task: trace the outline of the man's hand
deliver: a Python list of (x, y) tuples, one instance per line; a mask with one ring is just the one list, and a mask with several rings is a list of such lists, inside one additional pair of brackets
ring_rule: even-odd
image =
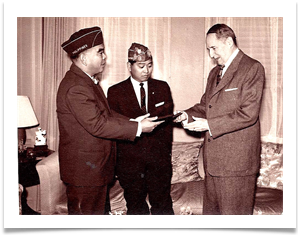
[(182, 111), (176, 111), (178, 110), (174, 111), (174, 115), (181, 112), (183, 113), (175, 119), (174, 122), (178, 122), (176, 123), (184, 121), (187, 119), (187, 114), (186, 113)]
[(146, 118), (150, 116), (150, 113), (147, 113), (147, 114), (140, 116), (134, 119), (132, 119), (133, 121), (140, 122)]
[(156, 126), (157, 127), (160, 124), (164, 122), (165, 121), (153, 122), (153, 120), (155, 120), (159, 117), (155, 117), (147, 118), (150, 116), (149, 112), (148, 114), (141, 116), (140, 116), (135, 119), (134, 120), (141, 123), (142, 131), (142, 132), (147, 133), (152, 132)]
[(184, 128), (190, 130), (190, 131), (194, 131), (201, 132), (209, 130), (209, 128), (208, 124), (207, 119), (201, 118), (197, 118), (193, 116), (194, 121), (190, 123), (186, 124), (183, 125)]

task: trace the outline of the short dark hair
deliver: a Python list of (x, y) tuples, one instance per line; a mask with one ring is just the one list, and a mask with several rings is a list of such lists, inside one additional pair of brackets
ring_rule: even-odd
[(136, 61), (130, 60), (127, 61), (131, 64), (131, 65), (135, 63), (136, 63)]
[[(132, 65), (137, 62), (139, 61), (129, 60), (127, 61)], [(151, 59), (153, 63), (152, 56), (151, 58)]]
[(72, 60), (74, 60), (78, 58), (79, 56), (79, 54), (73, 55), (69, 55), (68, 53), (68, 57)]
[(207, 33), (207, 35), (213, 33), (215, 33), (218, 39), (223, 38), (227, 39), (226, 38), (230, 37), (232, 38), (235, 45), (236, 47), (237, 45), (237, 43), (235, 34), (233, 30), (228, 26), (224, 24), (216, 24), (210, 28)]

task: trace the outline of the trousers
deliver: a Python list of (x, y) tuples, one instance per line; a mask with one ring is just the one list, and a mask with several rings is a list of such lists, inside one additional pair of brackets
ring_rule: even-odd
[(256, 175), (245, 176), (241, 177), (221, 177), (211, 176), (208, 172), (205, 176), (205, 180), (204, 183), (205, 187), (203, 203), (203, 215), (249, 215), (253, 214), (254, 199), (256, 186)]
[(67, 187), (66, 191), (67, 193), (68, 207), (68, 215), (102, 215), (106, 214), (110, 211), (109, 194), (107, 189), (107, 185), (101, 186), (95, 186), (91, 187), (87, 186), (75, 186), (67, 183)]
[[(174, 213), (172, 205), (172, 199), (170, 195), (171, 185), (172, 168), (171, 163), (166, 166), (162, 166), (156, 163), (147, 163), (143, 169), (143, 170), (134, 172), (130, 171), (123, 172), (119, 174), (119, 180), (120, 184), (124, 190), (124, 197), (126, 201), (128, 215), (173, 215)], [(147, 201), (147, 195), (149, 200), (150, 206), (150, 210)]]

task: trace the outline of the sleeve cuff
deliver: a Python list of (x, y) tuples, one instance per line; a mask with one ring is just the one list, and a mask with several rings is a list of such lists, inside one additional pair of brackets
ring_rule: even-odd
[(184, 125), (188, 124), (188, 120), (189, 118), (188, 114), (184, 111), (182, 112), (186, 115), (187, 119), (183, 121), (182, 122), (183, 126)]
[[(138, 127), (136, 135), (136, 137), (140, 137), (142, 133), (142, 129), (141, 122), (138, 122)], [(131, 121), (135, 121), (136, 123), (136, 120), (132, 119), (129, 120)]]
[(212, 134), (210, 128), (208, 124), (208, 122), (207, 120), (208, 130), (210, 135), (212, 138)]

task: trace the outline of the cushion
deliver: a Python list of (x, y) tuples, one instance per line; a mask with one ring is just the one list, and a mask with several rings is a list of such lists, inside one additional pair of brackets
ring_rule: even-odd
[(202, 213), (203, 204), (204, 182), (203, 180), (199, 180), (201, 181), (196, 181), (184, 183), (172, 184), (171, 187), (171, 195), (173, 204), (173, 208), (175, 215), (187, 215), (191, 214), (196, 215), (201, 215)]
[(122, 187), (120, 185), (118, 180), (116, 180), (113, 185), (112, 184), (109, 193), (110, 198), (110, 202), (111, 212), (110, 210), (111, 215), (125, 215), (127, 211), (126, 202), (125, 198), (124, 197), (124, 191)]
[[(198, 166), (199, 158), (199, 157), (203, 156), (199, 154), (200, 150), (202, 146), (202, 141), (197, 142), (174, 142), (172, 148), (172, 158), (173, 174), (171, 184), (182, 183), (203, 180), (199, 173)], [(200, 173), (204, 176), (204, 171)], [(202, 169), (204, 168), (199, 168)]]
[(278, 189), (267, 188), (257, 187), (256, 192), (254, 209), (253, 214), (256, 215), (281, 215), (283, 211), (283, 191)]
[(262, 142), (261, 155), (261, 165), (260, 172), (259, 176), (257, 180), (257, 186), (262, 187), (268, 188), (272, 188), (283, 189), (283, 145), (281, 144), (272, 143), (268, 142), (266, 143)]

